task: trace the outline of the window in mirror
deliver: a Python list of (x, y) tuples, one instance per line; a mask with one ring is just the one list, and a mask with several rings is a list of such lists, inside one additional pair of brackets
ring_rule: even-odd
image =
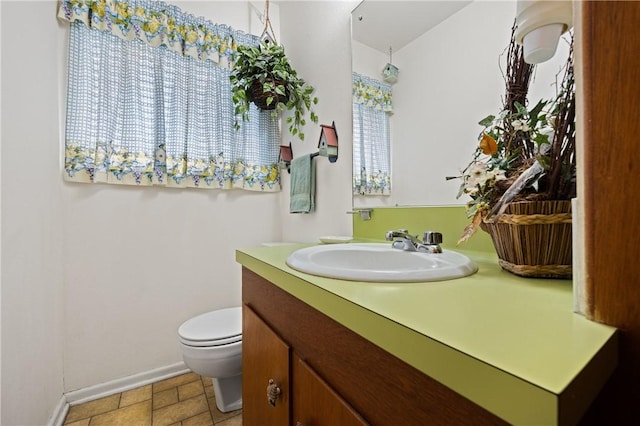
[(353, 193), (359, 195), (390, 195), (391, 186), (390, 129), (390, 122), (389, 118), (392, 113), (392, 96), (391, 85), (354, 72), (352, 75), (353, 89)]

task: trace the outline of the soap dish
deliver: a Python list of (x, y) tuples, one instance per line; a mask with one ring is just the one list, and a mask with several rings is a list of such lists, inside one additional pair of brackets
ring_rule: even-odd
[(348, 236), (324, 236), (319, 238), (320, 241), (325, 244), (347, 243), (352, 241), (353, 238)]

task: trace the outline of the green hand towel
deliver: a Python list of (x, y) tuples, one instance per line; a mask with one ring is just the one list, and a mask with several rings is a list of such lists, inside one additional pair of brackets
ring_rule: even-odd
[(310, 153), (293, 159), (290, 166), (291, 175), (290, 184), (290, 213), (312, 213), (315, 209), (315, 163)]

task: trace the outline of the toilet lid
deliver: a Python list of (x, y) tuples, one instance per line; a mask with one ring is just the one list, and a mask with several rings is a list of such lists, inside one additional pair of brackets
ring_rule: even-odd
[(238, 342), (242, 340), (242, 307), (233, 307), (209, 312), (199, 315), (184, 322), (179, 328), (178, 333), (180, 341), (186, 345), (195, 346), (218, 346)]

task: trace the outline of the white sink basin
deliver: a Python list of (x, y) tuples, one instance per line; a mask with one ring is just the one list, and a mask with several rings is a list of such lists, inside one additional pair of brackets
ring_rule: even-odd
[(446, 250), (442, 253), (437, 254), (417, 252), (410, 252), (392, 248), (390, 243), (386, 244), (374, 243), (352, 243), (354, 244), (320, 245), (300, 249), (292, 253), (286, 260), (288, 266), (299, 271), (323, 277), (357, 281), (382, 282), (415, 282), (447, 280), (471, 275), (477, 271), (477, 265), (466, 256), (458, 252)]

